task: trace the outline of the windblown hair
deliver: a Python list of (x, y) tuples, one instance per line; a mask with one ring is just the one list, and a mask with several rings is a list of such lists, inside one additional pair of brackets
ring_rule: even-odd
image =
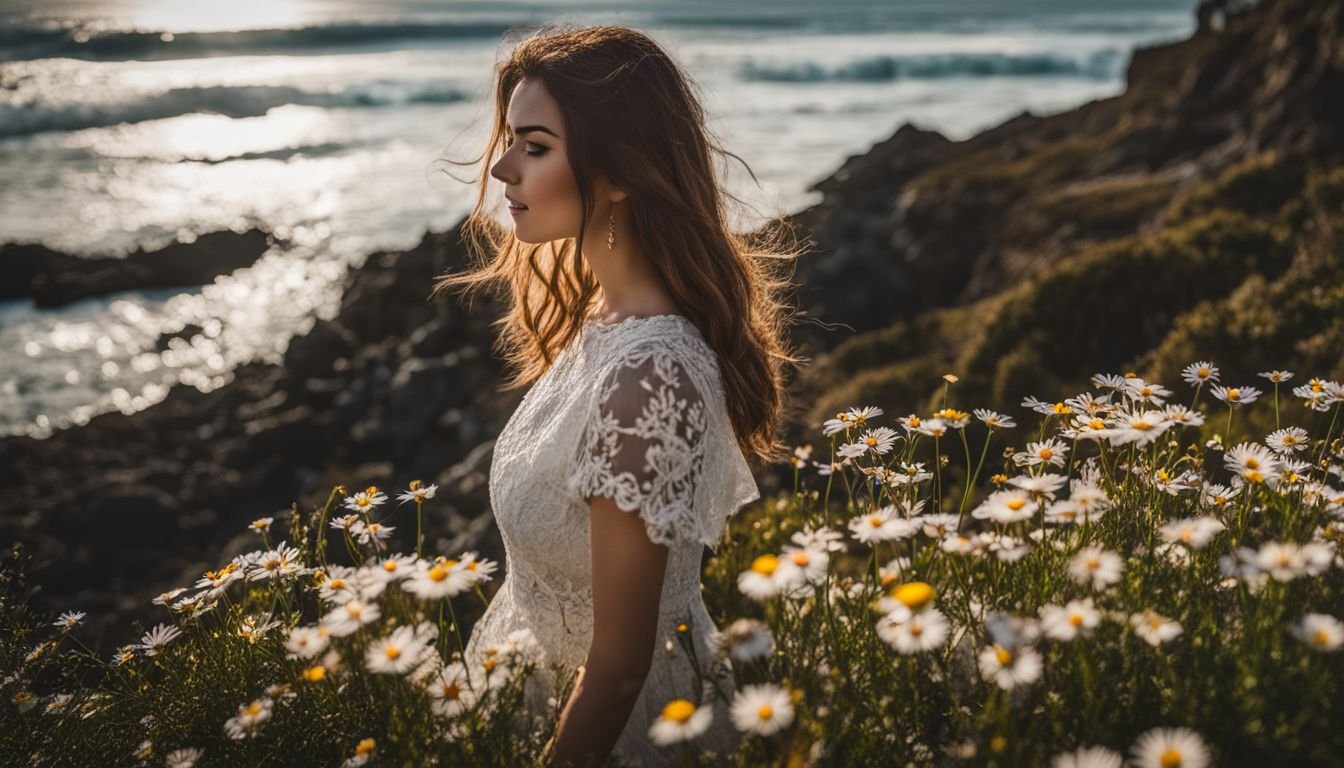
[[(781, 296), (793, 286), (781, 269), (797, 262), (797, 242), (782, 221), (742, 237), (727, 230), (724, 213), (727, 200), (741, 201), (720, 187), (711, 158), (714, 153), (746, 163), (709, 137), (701, 105), (688, 77), (657, 43), (635, 30), (611, 26), (575, 28), (549, 26), (523, 39), (497, 68), (492, 132), (480, 157), (454, 164), (480, 166), (477, 201), (462, 226), (462, 238), (477, 269), (437, 277), (432, 294), (460, 286), (467, 294), (489, 285), (506, 306), (494, 349), (516, 373), (502, 388), (506, 391), (531, 384), (550, 367), (558, 353), (575, 338), (600, 299), (601, 287), (579, 249), (595, 205), (594, 179), (604, 174), (613, 185), (626, 191), (635, 237), (684, 315), (693, 321), (717, 355), (729, 414), (738, 444), (750, 461), (772, 463), (788, 455), (775, 434), (784, 411), (784, 365), (799, 363), (785, 339), (793, 314)], [(583, 202), (578, 237), (526, 245), (494, 220), (487, 198), (491, 166), (508, 147), (507, 110), (514, 87), (524, 78), (540, 81), (559, 105), (564, 121), (568, 159)]]

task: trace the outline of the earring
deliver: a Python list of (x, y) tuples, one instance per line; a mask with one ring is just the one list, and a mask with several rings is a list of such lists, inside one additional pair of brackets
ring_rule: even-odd
[(614, 249), (615, 235), (614, 203), (609, 218), (609, 232), (607, 240), (608, 251)]

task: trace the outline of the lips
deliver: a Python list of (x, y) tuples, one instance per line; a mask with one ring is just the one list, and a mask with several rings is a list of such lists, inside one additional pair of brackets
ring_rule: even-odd
[(527, 206), (521, 203), (506, 195), (506, 199), (510, 208), (517, 210), (526, 210)]

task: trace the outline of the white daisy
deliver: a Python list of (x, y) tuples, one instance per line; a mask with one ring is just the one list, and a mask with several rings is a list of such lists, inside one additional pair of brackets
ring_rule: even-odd
[(1115, 414), (1107, 435), (1112, 445), (1133, 444), (1144, 447), (1154, 441), (1172, 425), (1167, 419), (1164, 410), (1148, 410), (1144, 411), (1120, 411)]
[(890, 452), (900, 437), (895, 431), (887, 427), (880, 427), (864, 431), (858, 441), (867, 450), (879, 455), (883, 455)]
[(260, 553), (250, 564), (246, 577), (249, 581), (258, 581), (268, 579), (273, 580), (300, 575), (306, 571), (299, 560), (300, 553), (298, 549), (282, 543), (273, 550)]
[(785, 591), (790, 591), (802, 582), (803, 574), (791, 561), (772, 554), (765, 554), (754, 559), (749, 569), (739, 574), (737, 582), (740, 591), (746, 596), (759, 601), (765, 601)]
[(437, 490), (437, 485), (432, 484), (428, 486), (424, 486), (417, 480), (411, 483), (408, 490), (397, 497), (400, 503), (412, 502), (421, 503), (427, 499), (433, 498)]
[(1128, 398), (1136, 402), (1150, 403), (1154, 405), (1163, 405), (1165, 398), (1173, 394), (1170, 390), (1158, 384), (1146, 382), (1142, 379), (1136, 377), (1126, 380), (1126, 388), (1122, 391)]
[(940, 539), (950, 533), (956, 533), (958, 522), (958, 515), (947, 513), (924, 515), (917, 518), (923, 534), (932, 538)]
[(665, 746), (693, 739), (706, 731), (712, 720), (712, 709), (708, 706), (698, 707), (687, 699), (674, 699), (666, 704), (658, 717), (649, 729), (649, 737), (656, 745)]
[(136, 648), (143, 650), (146, 656), (153, 656), (158, 654), (160, 650), (183, 633), (178, 627), (161, 623), (143, 635)]
[(1162, 526), (1160, 532), (1164, 540), (1170, 543), (1178, 543), (1192, 549), (1201, 549), (1205, 546), (1219, 533), (1227, 527), (1219, 520), (1209, 517), (1193, 517), (1170, 522)]
[(1307, 564), (1300, 547), (1294, 543), (1269, 541), (1263, 544), (1255, 556), (1255, 562), (1259, 569), (1278, 581), (1290, 581), (1307, 573)]
[(349, 526), (350, 534), (361, 544), (371, 544), (380, 549), (395, 530), (395, 526), (387, 526), (377, 522), (366, 523), (360, 519)]
[(748, 662), (764, 658), (773, 652), (775, 646), (772, 632), (767, 625), (757, 619), (739, 618), (722, 631), (711, 634), (711, 644), (718, 656), (728, 655), (733, 661)]
[(849, 529), (857, 540), (866, 544), (873, 544), (880, 541), (905, 539), (914, 534), (918, 529), (918, 524), (898, 515), (897, 507), (888, 505), (876, 510), (856, 516), (848, 524)]
[(194, 768), (197, 762), (203, 755), (204, 751), (199, 748), (181, 748), (169, 753), (165, 756), (165, 764), (166, 768)]
[(63, 613), (53, 622), (53, 626), (59, 627), (63, 629), (70, 629), (80, 624), (87, 614), (84, 612), (68, 611)]
[(1201, 385), (1205, 383), (1216, 383), (1219, 379), (1219, 369), (1209, 362), (1198, 362), (1188, 365), (1182, 372), (1183, 380), (1193, 385)]
[(1060, 754), (1052, 758), (1051, 768), (1122, 768), (1123, 760), (1121, 755), (1105, 747), (1095, 746), (1080, 748), (1072, 752)]
[(950, 624), (945, 615), (935, 608), (927, 608), (916, 613), (901, 616), (897, 614), (888, 614), (879, 619), (876, 625), (878, 636), (900, 654), (909, 655), (934, 650), (944, 645), (950, 631)]
[(1030, 519), (1036, 513), (1038, 506), (1024, 490), (1006, 489), (994, 492), (972, 511), (972, 516), (977, 519), (987, 519), (995, 523), (1003, 525)]
[(1149, 730), (1139, 736), (1133, 748), (1133, 757), (1135, 768), (1205, 768), (1211, 764), (1211, 757), (1208, 749), (1196, 732), (1186, 728), (1159, 728)]
[(378, 619), (381, 614), (379, 606), (375, 603), (367, 603), (360, 599), (353, 599), (333, 610), (322, 617), (320, 625), (327, 628), (331, 635), (339, 637), (350, 635), (362, 626)]
[(1281, 469), (1278, 458), (1266, 448), (1255, 443), (1243, 442), (1227, 452), (1224, 461), (1225, 465), (1236, 477), (1240, 482), (1252, 484), (1264, 483), (1273, 485), (1279, 477)]
[(379, 491), (376, 486), (370, 486), (364, 491), (345, 498), (344, 507), (354, 512), (367, 514), (371, 512), (378, 506), (386, 502), (387, 498), (386, 494)]
[(1253, 387), (1224, 387), (1220, 385), (1212, 386), (1211, 392), (1215, 398), (1232, 406), (1248, 405), (1258, 399), (1261, 391)]
[(285, 646), (291, 658), (310, 659), (325, 650), (328, 645), (331, 633), (326, 627), (316, 626), (308, 626), (304, 627), (296, 627), (291, 630), (285, 642)]
[(471, 708), (475, 702), (472, 690), (474, 686), (468, 678), (467, 668), (459, 661), (455, 661), (441, 669), (427, 687), (427, 692), (431, 699), (433, 712), (443, 717), (452, 718)]
[(1220, 484), (1208, 484), (1201, 487), (1201, 500), (1203, 504), (1217, 508), (1224, 507), (1240, 493), (1241, 486), (1228, 487)]
[(788, 726), (793, 720), (794, 712), (790, 694), (782, 688), (773, 684), (748, 685), (736, 692), (731, 707), (731, 717), (736, 727), (741, 731), (762, 736), (769, 736)]
[(224, 727), (227, 734), (233, 739), (238, 740), (255, 735), (263, 723), (271, 717), (273, 706), (273, 700), (268, 697), (261, 697), (249, 703), (240, 706), (238, 714), (225, 722)]
[(1170, 404), (1164, 408), (1162, 412), (1166, 420), (1174, 426), (1197, 427), (1201, 426), (1206, 422), (1202, 413), (1190, 410), (1187, 406), (1179, 404)]
[(1130, 616), (1130, 622), (1138, 636), (1155, 648), (1174, 639), (1183, 633), (1183, 629), (1179, 622), (1162, 616), (1151, 610), (1147, 610)]
[(1266, 444), (1274, 451), (1281, 454), (1290, 454), (1294, 452), (1305, 450), (1309, 444), (1308, 433), (1300, 427), (1289, 427), (1276, 430), (1266, 437)]
[(1040, 677), (1042, 670), (1042, 661), (1040, 655), (1030, 647), (1022, 646), (1012, 649), (996, 643), (985, 648), (979, 655), (979, 668), (982, 675), (986, 680), (991, 680), (1004, 690), (1011, 690), (1020, 685), (1026, 685), (1034, 682)]
[(825, 526), (814, 528), (809, 525), (802, 530), (794, 533), (791, 537), (792, 542), (801, 547), (826, 551), (842, 551), (845, 547), (842, 534)]
[(1080, 636), (1089, 637), (1100, 623), (1101, 615), (1095, 608), (1091, 597), (1080, 600), (1072, 600), (1063, 606), (1047, 605), (1040, 608), (1041, 629), (1046, 636), (1061, 641), (1071, 641)]
[(373, 673), (396, 674), (405, 674), (415, 667), (422, 659), (424, 653), (428, 650), (422, 640), (416, 637), (415, 628), (408, 626), (396, 627), (390, 635), (379, 639), (371, 643), (366, 652), (365, 660), (367, 669)]
[(1312, 613), (1304, 616), (1293, 628), (1293, 634), (1301, 641), (1314, 650), (1324, 652), (1338, 651), (1344, 644), (1344, 623), (1329, 614)]
[(975, 416), (992, 429), (1006, 429), (1013, 428), (1017, 426), (1014, 420), (1010, 417), (992, 410), (982, 409), (974, 409)]
[(1069, 448), (1067, 444), (1055, 438), (1051, 438), (1044, 441), (1028, 443), (1026, 450), (1013, 455), (1013, 461), (1018, 466), (1034, 466), (1046, 464), (1063, 467)]
[(1093, 522), (1101, 518), (1113, 503), (1099, 486), (1080, 480), (1073, 480), (1070, 484), (1070, 495), (1068, 499), (1055, 502), (1045, 509), (1045, 521), (1055, 524), (1074, 524), (1084, 522)]
[(466, 568), (466, 564), (455, 560), (452, 565), (436, 563), (432, 564), (420, 563), (415, 568), (414, 574), (401, 583), (402, 589), (424, 600), (433, 600), (453, 597), (468, 590), (476, 581), (472, 572)]
[(1275, 371), (1261, 372), (1258, 375), (1276, 384), (1287, 382), (1293, 378), (1294, 374), (1288, 371), (1273, 370)]
[(1070, 563), (1069, 570), (1074, 580), (1080, 584), (1101, 590), (1119, 581), (1125, 568), (1123, 560), (1115, 553), (1108, 552), (1097, 547), (1089, 547), (1080, 551)]

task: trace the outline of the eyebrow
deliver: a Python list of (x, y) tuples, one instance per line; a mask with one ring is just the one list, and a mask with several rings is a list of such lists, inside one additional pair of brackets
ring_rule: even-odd
[(520, 135), (532, 132), (542, 132), (550, 135), (558, 139), (560, 138), (558, 135), (545, 126), (539, 125), (529, 125), (520, 127), (514, 131), (513, 131), (515, 135)]

